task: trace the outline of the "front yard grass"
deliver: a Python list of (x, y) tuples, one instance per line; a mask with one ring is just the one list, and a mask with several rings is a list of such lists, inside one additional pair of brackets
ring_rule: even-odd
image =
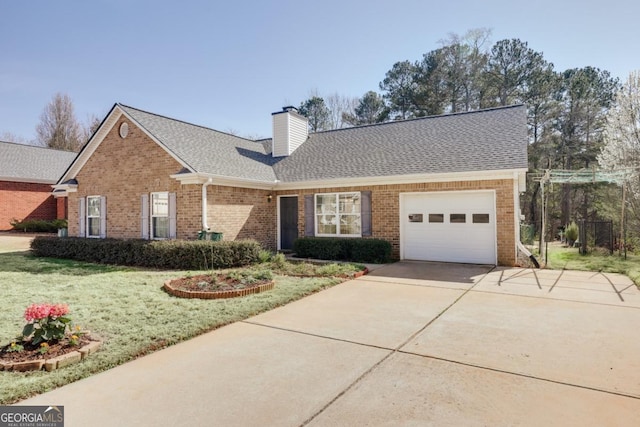
[(574, 270), (607, 272), (624, 274), (631, 278), (638, 287), (640, 287), (640, 255), (628, 254), (626, 261), (623, 256), (619, 256), (617, 252), (612, 255), (607, 251), (595, 250), (585, 255), (581, 255), (578, 248), (572, 248), (564, 247), (558, 244), (549, 244), (548, 255), (549, 259), (547, 265), (548, 268)]
[(275, 271), (275, 288), (270, 291), (239, 298), (215, 300), (182, 299), (170, 296), (161, 289), (165, 280), (184, 276), (209, 273), (205, 271), (157, 271), (86, 263), (74, 261), (32, 257), (26, 253), (0, 253), (0, 345), (7, 344), (21, 332), (25, 322), (23, 316), (25, 308), (32, 303), (67, 303), (70, 308), (69, 317), (78, 325), (104, 340), (102, 349), (80, 363), (50, 372), (41, 371), (24, 373), (0, 372), (0, 404), (9, 404), (108, 369), (140, 356), (193, 337), (219, 327), (277, 307), (346, 280), (335, 277), (293, 277), (280, 275)]

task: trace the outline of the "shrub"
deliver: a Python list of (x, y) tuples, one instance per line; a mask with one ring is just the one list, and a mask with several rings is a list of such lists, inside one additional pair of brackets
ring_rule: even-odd
[(305, 237), (297, 239), (294, 243), (294, 251), (298, 257), (305, 258), (312, 258), (328, 260), (344, 260), (356, 262), (383, 263), (388, 262), (391, 256), (391, 245), (388, 241), (380, 239), (358, 238), (327, 238)]
[(26, 219), (22, 221), (16, 220), (18, 219), (13, 219), (10, 223), (14, 230), (29, 232), (46, 232), (55, 233), (59, 229), (63, 228), (67, 228), (67, 220), (63, 219), (50, 220), (30, 219)]
[(570, 247), (571, 246), (572, 246), (574, 242), (578, 240), (579, 230), (577, 225), (575, 222), (571, 222), (571, 224), (566, 227), (565, 232), (565, 236)]
[(212, 269), (244, 266), (255, 263), (259, 260), (261, 248), (258, 242), (250, 240), (238, 241), (197, 241), (175, 240), (152, 241), (135, 239), (106, 239), (62, 238), (38, 236), (31, 242), (31, 248), (35, 256), (71, 259), (98, 263), (172, 269)]
[(270, 261), (272, 257), (272, 253), (270, 251), (266, 250), (261, 250), (259, 253), (258, 257), (258, 261), (261, 265)]

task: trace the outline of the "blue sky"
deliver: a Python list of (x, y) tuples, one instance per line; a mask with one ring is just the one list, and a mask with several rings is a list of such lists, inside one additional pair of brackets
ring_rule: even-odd
[(462, 34), (471, 28), (487, 27), (493, 30), (492, 41), (515, 37), (526, 42), (560, 70), (589, 65), (605, 69), (624, 81), (630, 71), (640, 69), (640, 32), (637, 22), (640, 12), (640, 3), (635, 0), (613, 0), (598, 2), (547, 0), (528, 1), (484, 0), (431, 1), (325, 0), (321, 2), (281, 0), (226, 1), (102, 0), (5, 0), (0, 2), (0, 134), (7, 132), (32, 140), (42, 110), (56, 92), (66, 93), (73, 99), (78, 119), (85, 122), (92, 114), (102, 118), (115, 102), (224, 131), (232, 131), (244, 136), (271, 136), (271, 113), (286, 105), (299, 105), (315, 89), (322, 95), (337, 93), (348, 96), (362, 96), (367, 90), (378, 90), (378, 84), (396, 61), (420, 59), (423, 54), (440, 46), (438, 42), (452, 32)]

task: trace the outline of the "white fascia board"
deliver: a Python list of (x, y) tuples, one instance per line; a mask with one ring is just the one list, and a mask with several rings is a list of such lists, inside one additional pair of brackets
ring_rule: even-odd
[(514, 173), (526, 173), (526, 169), (510, 169), (508, 170), (476, 171), (432, 174), (420, 174), (389, 176), (349, 178), (339, 179), (310, 181), (283, 183), (278, 183), (275, 189), (279, 190), (296, 189), (303, 189), (329, 187), (347, 187), (402, 184), (442, 182), (463, 181), (480, 181), (500, 179), (514, 179)]
[(63, 197), (68, 197), (69, 193), (77, 192), (77, 184), (56, 184), (50, 186), (55, 190), (50, 193), (54, 196), (54, 198)]
[(110, 114), (105, 120), (81, 153), (76, 158), (66, 173), (58, 182), (64, 182), (70, 179), (75, 178), (82, 168), (91, 157), (107, 135), (117, 123), (122, 116), (126, 117), (128, 120), (134, 124), (141, 130), (153, 141), (157, 144), (181, 165), (187, 169), (192, 170), (186, 163), (179, 158), (164, 145), (159, 141), (125, 111), (116, 104)]
[(170, 177), (177, 180), (183, 185), (192, 184), (202, 184), (209, 183), (213, 185), (229, 186), (234, 187), (258, 189), (270, 190), (274, 190), (276, 186), (276, 182), (247, 179), (245, 178), (236, 178), (204, 173), (181, 173), (170, 175)]
[(526, 169), (510, 169), (508, 170), (478, 171), (433, 174), (420, 174), (372, 177), (347, 178), (341, 179), (292, 182), (285, 183), (278, 181), (273, 182), (230, 177), (201, 173), (188, 173), (176, 174), (169, 176), (184, 184), (203, 184), (207, 182), (217, 185), (270, 190), (291, 190), (317, 188), (352, 187), (362, 187), (378, 185), (384, 185), (441, 182), (464, 181), (480, 181), (502, 179), (518, 180), (520, 174), (526, 173)]
[(58, 181), (54, 180), (32, 179), (27, 178), (5, 177), (0, 176), (0, 181), (7, 182), (19, 182), (24, 183), (45, 184), (54, 184)]

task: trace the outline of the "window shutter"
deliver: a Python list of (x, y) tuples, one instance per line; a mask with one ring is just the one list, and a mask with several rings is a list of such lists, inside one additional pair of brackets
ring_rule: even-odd
[(315, 236), (315, 224), (314, 201), (314, 195), (305, 195), (305, 206), (304, 210), (305, 220), (305, 236)]
[(149, 220), (149, 208), (150, 210), (149, 201), (149, 195), (144, 193), (141, 197), (141, 239), (149, 239), (149, 229), (150, 225)]
[(85, 199), (86, 198), (82, 197), (78, 199), (78, 237), (86, 237), (85, 230), (85, 222), (86, 218), (85, 211)]
[(106, 197), (101, 195), (100, 200), (100, 238), (106, 238)]
[(361, 229), (363, 237), (368, 237), (372, 236), (372, 226), (371, 191), (362, 191), (361, 194)]
[(177, 222), (176, 199), (176, 193), (169, 193), (169, 239), (175, 239), (177, 234)]

